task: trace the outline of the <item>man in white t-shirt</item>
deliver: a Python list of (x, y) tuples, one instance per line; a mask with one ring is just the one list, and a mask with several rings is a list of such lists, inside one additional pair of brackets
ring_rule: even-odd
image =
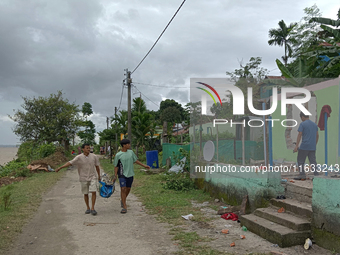
[[(81, 189), (84, 196), (85, 203), (87, 207), (85, 214), (89, 214), (96, 215), (97, 213), (94, 208), (96, 200), (96, 194), (98, 187), (98, 180), (100, 176), (99, 160), (97, 156), (90, 152), (90, 144), (82, 144), (83, 153), (77, 156), (72, 160), (60, 167), (55, 170), (57, 173), (61, 169), (73, 165), (77, 166), (79, 176), (79, 180), (81, 183)], [(92, 195), (92, 205), (90, 209), (89, 202), (89, 193), (93, 194)]]

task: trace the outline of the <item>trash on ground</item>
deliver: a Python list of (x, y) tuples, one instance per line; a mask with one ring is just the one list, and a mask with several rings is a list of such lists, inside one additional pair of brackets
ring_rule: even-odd
[(232, 227), (232, 225), (225, 225), (226, 228), (228, 228)]
[(312, 241), (308, 238), (307, 238), (304, 245), (304, 249), (307, 250), (311, 247), (312, 247)]
[(291, 180), (290, 181), (291, 183), (295, 183), (295, 181)]
[(194, 216), (191, 214), (188, 215), (182, 216), (184, 219), (189, 220)]
[(238, 219), (238, 215), (237, 215), (233, 213), (228, 213), (224, 214), (220, 217), (227, 220), (237, 221)]
[(282, 213), (286, 211), (285, 210), (283, 207), (279, 209), (278, 212), (278, 213)]
[(227, 229), (222, 229), (221, 232), (225, 234), (228, 234), (229, 232), (229, 230)]
[(169, 172), (173, 172), (177, 173), (179, 172), (183, 172), (183, 168), (185, 164), (186, 160), (186, 157), (184, 157), (179, 161), (181, 162), (177, 163), (168, 170)]
[(222, 209), (227, 209), (229, 207), (224, 206), (221, 206)]
[(289, 180), (286, 179), (281, 179), (281, 182), (285, 183)]
[(283, 195), (280, 195), (279, 197), (278, 195), (276, 199), (285, 199), (287, 198)]
[(243, 235), (240, 235), (241, 240), (242, 239), (243, 239), (247, 238)]
[(234, 247), (235, 246), (235, 242), (234, 242), (230, 244), (230, 247)]
[(245, 231), (247, 231), (247, 228), (244, 226), (242, 226), (242, 230)]
[(270, 246), (272, 247), (278, 247), (278, 244), (274, 244), (272, 245)]

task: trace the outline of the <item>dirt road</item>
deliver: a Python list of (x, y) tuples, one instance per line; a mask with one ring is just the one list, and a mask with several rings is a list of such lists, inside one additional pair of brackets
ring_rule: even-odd
[[(175, 251), (177, 247), (173, 243), (170, 236), (167, 233), (169, 229), (166, 224), (162, 224), (157, 222), (154, 217), (145, 213), (141, 204), (134, 195), (130, 193), (127, 201), (128, 205), (128, 214), (120, 214), (120, 190), (116, 182), (116, 190), (112, 197), (108, 199), (100, 197), (96, 204), (96, 209), (99, 215), (93, 216), (84, 214), (86, 207), (80, 189), (80, 185), (78, 178), (77, 170), (73, 167), (71, 170), (67, 170), (65, 174), (57, 184), (44, 196), (41, 204), (33, 219), (25, 227), (10, 251), (5, 252), (6, 254), (17, 255), (31, 255), (42, 254), (47, 255), (82, 254), (138, 254), (142, 255), (159, 254), (170, 254)], [(62, 174), (60, 173), (50, 173), (53, 174)]]

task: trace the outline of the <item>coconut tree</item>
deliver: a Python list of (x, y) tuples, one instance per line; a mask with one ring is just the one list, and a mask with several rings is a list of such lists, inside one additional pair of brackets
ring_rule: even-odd
[(293, 35), (293, 30), (297, 23), (292, 23), (288, 26), (287, 27), (286, 23), (282, 20), (278, 22), (279, 28), (269, 30), (269, 36), (270, 40), (268, 42), (269, 45), (276, 45), (283, 46), (284, 48), (284, 55), (282, 58), (285, 64), (285, 66), (287, 66), (288, 58), (291, 57), (292, 53), (292, 45), (296, 43), (296, 41)]

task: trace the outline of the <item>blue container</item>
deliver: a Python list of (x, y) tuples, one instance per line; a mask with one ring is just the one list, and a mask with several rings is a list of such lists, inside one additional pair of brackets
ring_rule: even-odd
[[(159, 168), (158, 157), (158, 151), (156, 150), (152, 150), (154, 151), (146, 151), (146, 157), (147, 165), (151, 167), (150, 168)], [(155, 161), (156, 163), (156, 167), (154, 165)]]

